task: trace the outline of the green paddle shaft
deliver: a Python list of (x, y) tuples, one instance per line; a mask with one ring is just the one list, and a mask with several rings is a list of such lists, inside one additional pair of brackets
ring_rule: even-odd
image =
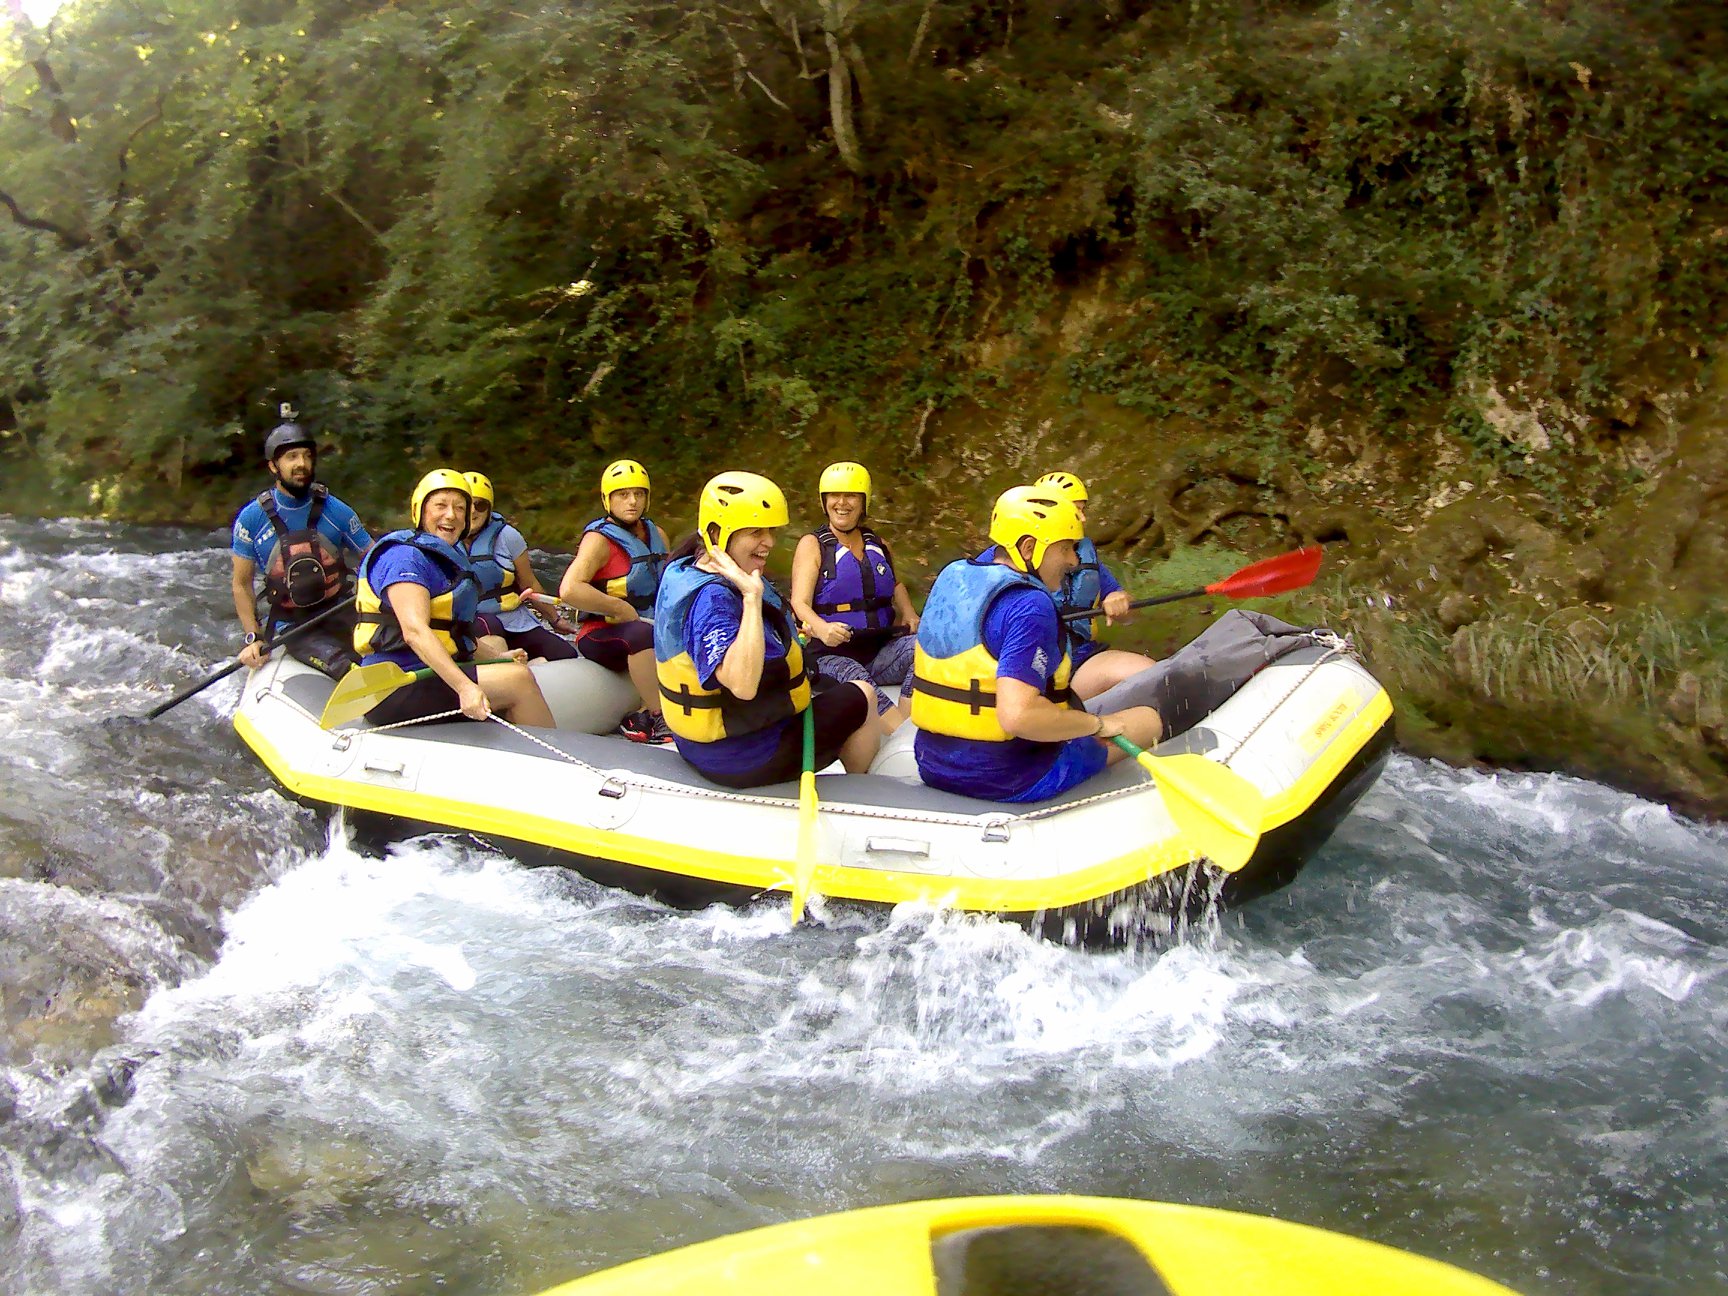
[(791, 897), (791, 917), (794, 927), (801, 920), (816, 864), (818, 800), (815, 783), (815, 749), (814, 698), (805, 708), (802, 717), (802, 755), (800, 785), (800, 814)]
[[(431, 677), (437, 673), (432, 667), (422, 667), (407, 673), (409, 680), (419, 680)], [(458, 665), (469, 665), (480, 666), (496, 664), (512, 664), (516, 661), (513, 657), (500, 659), (488, 659), (484, 661), (458, 663)], [(395, 687), (402, 687), (401, 683)]]

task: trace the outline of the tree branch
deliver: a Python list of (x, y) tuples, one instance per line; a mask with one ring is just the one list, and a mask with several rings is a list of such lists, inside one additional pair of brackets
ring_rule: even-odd
[(750, 69), (747, 58), (731, 32), (729, 24), (722, 20), (718, 25), (722, 34), (734, 56), (735, 66), (741, 78), (746, 79), (758, 86), (767, 98), (784, 111), (792, 111), (788, 105), (778, 97), (766, 83)]
[(89, 235), (75, 233), (53, 222), (31, 216), (24, 212), (10, 194), (0, 189), (0, 205), (7, 209), (15, 223), (23, 227), (52, 234), (66, 251), (79, 251), (89, 247), (91, 240)]
[(906, 64), (909, 68), (916, 63), (924, 40), (928, 32), (935, 0), (926, 0), (914, 37), (906, 58)]
[(118, 176), (111, 211), (111, 217), (117, 214), (128, 193), (129, 156), (132, 145), (142, 132), (162, 119), (165, 106), (166, 90), (158, 95), (152, 112), (129, 132), (121, 147), (117, 159)]
[(78, 133), (65, 101), (64, 94), (45, 56), (31, 60), (31, 66), (36, 72), (39, 84), (50, 100), (50, 114), (49, 127), (54, 136), (65, 143), (77, 143)]

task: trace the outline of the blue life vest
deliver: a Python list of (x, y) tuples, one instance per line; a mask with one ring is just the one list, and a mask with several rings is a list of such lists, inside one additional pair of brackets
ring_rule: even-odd
[(827, 525), (814, 534), (820, 545), (821, 564), (810, 607), (820, 618), (850, 627), (856, 631), (887, 631), (893, 622), (893, 593), (897, 582), (887, 547), (873, 531), (861, 529), (865, 557), (861, 563)]
[[(1050, 592), (1038, 578), (993, 561), (968, 558), (945, 566), (931, 590), (917, 636), (911, 718), (919, 730), (943, 736), (988, 742), (1010, 742), (997, 716), (997, 660), (985, 644), (985, 621), (994, 602), (1010, 589), (1033, 588), (1050, 598)], [(1070, 705), (1071, 660), (1066, 650), (1045, 684), (1045, 696), (1060, 706)]]
[(521, 600), (514, 563), (501, 561), (497, 554), (497, 546), (508, 521), (500, 514), (494, 513), (485, 526), (468, 543), (470, 563), (482, 594), (478, 612), (497, 613), (514, 611), (520, 606)]
[(389, 533), (376, 542), (361, 561), (356, 594), (357, 624), (354, 634), (355, 650), (368, 656), (414, 651), (406, 642), (396, 615), (371, 583), (371, 573), (379, 557), (394, 545), (411, 545), (426, 554), (451, 582), (451, 589), (431, 596), (429, 625), (447, 651), (458, 660), (471, 656), (475, 645), (473, 626), (480, 600), (480, 589), (466, 554), (433, 535), (417, 530), (404, 529)]
[(810, 704), (810, 687), (804, 668), (802, 651), (780, 595), (771, 583), (764, 581), (763, 619), (787, 649), (783, 658), (765, 660), (757, 691), (752, 699), (740, 699), (717, 683), (712, 688), (703, 685), (685, 639), (689, 612), (700, 590), (715, 583), (734, 589), (722, 576), (700, 570), (693, 556), (670, 563), (662, 574), (654, 624), (656, 668), (665, 722), (678, 737), (695, 742), (711, 742), (755, 732), (804, 711)]
[[(622, 550), (631, 563), (625, 576), (606, 579), (599, 587), (608, 595), (622, 599), (640, 614), (646, 617), (654, 608), (668, 551), (663, 531), (647, 517), (640, 519), (649, 537), (646, 542), (607, 514), (584, 527), (584, 534), (597, 532)], [(581, 621), (607, 621), (605, 615), (584, 610), (578, 614)]]
[[(1056, 598), (1059, 613), (1093, 609), (1101, 605), (1102, 593), (1099, 557), (1095, 543), (1089, 538), (1082, 538), (1077, 544), (1080, 565), (1066, 576)], [(1089, 642), (1093, 636), (1094, 622), (1090, 618), (1063, 623), (1066, 632), (1074, 642)]]

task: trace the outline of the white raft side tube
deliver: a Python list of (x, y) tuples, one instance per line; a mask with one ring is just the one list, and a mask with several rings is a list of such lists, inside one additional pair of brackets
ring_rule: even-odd
[[(799, 828), (796, 799), (752, 799), (751, 794), (694, 793), (638, 770), (569, 763), (551, 755), (425, 741), (424, 730), (413, 725), (391, 730), (322, 730), (316, 717), (281, 691), (286, 678), (315, 672), (296, 662), (284, 667), (273, 663), (249, 678), (235, 722), (241, 735), (289, 790), (324, 802), (547, 845), (691, 876), (768, 887), (789, 882)], [(557, 747), (558, 731), (527, 731)]]
[[(1252, 782), (1268, 800), (1270, 810), (1297, 788), (1338, 742), (1370, 722), (1376, 727), (1390, 712), (1390, 701), (1379, 682), (1353, 657), (1338, 654), (1318, 662), (1292, 662), (1288, 658), (1268, 664), (1223, 705), (1189, 731), (1157, 749), (1160, 755), (1181, 750), (1197, 751), (1223, 763)], [(1270, 828), (1307, 809), (1306, 803), (1289, 807), (1264, 827)]]
[(1161, 799), (1149, 786), (1120, 792), (1099, 802), (1066, 807), (1048, 817), (1024, 818), (1025, 805), (980, 803), (976, 814), (962, 822), (925, 820), (913, 812), (857, 807), (858, 813), (831, 798), (822, 799), (822, 858), (852, 868), (926, 877), (1030, 883), (1074, 878), (1135, 851), (1147, 851), (1149, 864), (1176, 849), (1175, 830)]
[[(537, 755), (424, 741), (414, 728), (325, 732), (311, 714), (259, 677), (245, 698), (245, 718), (260, 740), (245, 736), (286, 786), (313, 799), (568, 849), (685, 875), (769, 888), (786, 885), (796, 848), (798, 814), (795, 800), (696, 792), (636, 770), (585, 768)], [(832, 894), (891, 903), (914, 898), (937, 902), (963, 889), (965, 907), (1005, 908), (1030, 885), (1041, 902), (1052, 894), (1038, 884), (1052, 880), (1075, 900), (1090, 897), (1081, 875), (1139, 849), (1169, 849), (1170, 824), (1159, 799), (1147, 788), (1064, 810), (1048, 819), (1014, 821), (1022, 807), (977, 803), (976, 815), (933, 815), (838, 803), (831, 792), (819, 817), (819, 861), (853, 871), (849, 878), (816, 877)], [(998, 881), (1009, 889), (993, 899)]]
[(613, 672), (588, 659), (580, 657), (557, 661), (536, 661), (529, 666), (551, 711), (557, 729), (593, 734), (603, 734), (613, 732), (625, 715), (641, 706), (640, 700), (628, 674)]
[[(551, 756), (427, 741), (418, 729), (324, 732), (312, 714), (271, 686), (277, 672), (253, 679), (243, 700), (245, 738), (289, 789), (314, 799), (529, 842), (693, 877), (767, 889), (785, 886), (796, 847), (798, 808), (793, 799), (694, 790), (635, 769), (577, 766)], [(840, 802), (838, 781), (828, 780), (820, 816), (817, 889), (842, 897), (887, 902), (954, 899), (967, 909), (1032, 909), (1082, 902), (1188, 861), (1160, 797), (1149, 783), (1063, 807), (1047, 816), (1021, 818), (1031, 807), (974, 802), (975, 814), (929, 813)], [(296, 663), (288, 673), (312, 673)], [(824, 865), (848, 870), (836, 877)], [(542, 734), (556, 746), (556, 731)]]

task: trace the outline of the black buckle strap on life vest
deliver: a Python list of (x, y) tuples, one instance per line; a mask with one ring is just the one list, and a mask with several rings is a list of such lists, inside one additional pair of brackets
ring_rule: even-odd
[[(855, 560), (860, 568), (862, 599), (856, 603), (812, 603), (812, 610), (819, 615), (835, 612), (861, 612), (870, 620), (876, 613), (893, 608), (892, 590), (886, 597), (877, 592), (874, 564), (869, 561), (869, 545), (873, 539), (891, 564), (886, 545), (869, 529), (859, 528), (864, 548), (864, 558)], [(818, 584), (825, 584), (837, 579), (839, 541), (831, 526), (824, 526), (816, 533), (822, 561)]]
[[(687, 683), (681, 683), (676, 690), (671, 690), (663, 682), (658, 689), (665, 703), (676, 706), (687, 716), (697, 709), (715, 709), (726, 706), (730, 696), (724, 691), (705, 694), (699, 694), (692, 691)], [(772, 691), (777, 695), (783, 692), (788, 696), (806, 682), (806, 672), (802, 669), (794, 676), (789, 676), (784, 689), (776, 688)]]
[(723, 705), (724, 695), (720, 693), (702, 694), (693, 693), (687, 683), (681, 683), (676, 691), (670, 690), (662, 683), (659, 690), (665, 704), (678, 707), (687, 717), (697, 709), (716, 709)]
[[(383, 626), (399, 626), (399, 620), (394, 613), (382, 610), (375, 612), (362, 612), (357, 614), (357, 619), (360, 624)], [(452, 618), (429, 617), (428, 626), (431, 630), (450, 632), (453, 638), (458, 637), (455, 632), (459, 630), (465, 631), (471, 627), (472, 623), (458, 621)]]
[(971, 715), (978, 716), (985, 708), (994, 709), (997, 704), (997, 692), (984, 690), (980, 680), (972, 679), (966, 689), (960, 689), (933, 681), (915, 674), (913, 678), (915, 690), (941, 700), (966, 705)]

